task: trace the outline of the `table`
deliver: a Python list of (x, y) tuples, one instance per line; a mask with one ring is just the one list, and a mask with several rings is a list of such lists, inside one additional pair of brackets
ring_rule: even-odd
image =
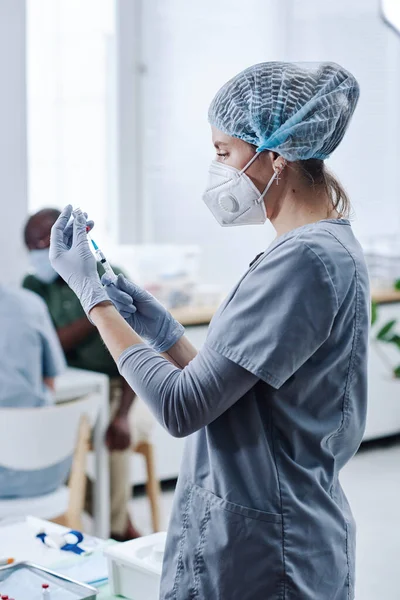
[[(15, 521), (11, 523), (0, 523), (0, 556), (12, 556), (17, 561), (29, 561), (41, 566), (49, 568), (67, 558), (69, 553), (47, 547), (36, 540), (35, 536), (38, 531), (44, 530), (48, 533), (63, 533), (69, 530), (65, 527), (34, 517), (28, 516), (20, 520)], [(115, 596), (111, 595), (109, 590), (109, 586), (106, 585), (99, 588), (99, 594), (96, 600), (117, 600)], [(79, 561), (79, 555), (75, 558)]]
[(190, 306), (175, 309), (171, 309), (171, 313), (174, 318), (180, 322), (183, 326), (187, 326), (208, 325), (218, 308), (218, 306), (206, 306), (202, 307)]
[(379, 304), (388, 304), (397, 302), (400, 302), (400, 291), (392, 289), (373, 289), (371, 295), (373, 301)]
[(95, 395), (99, 403), (99, 411), (93, 431), (93, 445), (95, 460), (94, 505), (94, 533), (98, 538), (108, 539), (110, 532), (110, 495), (108, 451), (104, 442), (105, 433), (109, 423), (109, 378), (104, 374), (73, 368), (67, 368), (63, 374), (55, 379), (55, 402), (59, 403), (73, 400), (88, 395)]

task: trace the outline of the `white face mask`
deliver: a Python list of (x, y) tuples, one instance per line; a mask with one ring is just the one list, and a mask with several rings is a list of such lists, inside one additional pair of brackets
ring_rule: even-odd
[(241, 171), (235, 168), (212, 160), (209, 171), (209, 181), (208, 186), (203, 196), (203, 200), (221, 226), (234, 226), (265, 223), (267, 216), (264, 202), (264, 198), (277, 176), (276, 171), (261, 194), (252, 181), (245, 173), (248, 167), (258, 158), (258, 152)]
[(33, 273), (37, 279), (39, 279), (43, 283), (49, 284), (56, 280), (58, 276), (58, 274), (51, 265), (49, 257), (49, 248), (45, 248), (43, 249), (39, 249), (31, 250), (29, 253), (30, 262), (33, 269)]

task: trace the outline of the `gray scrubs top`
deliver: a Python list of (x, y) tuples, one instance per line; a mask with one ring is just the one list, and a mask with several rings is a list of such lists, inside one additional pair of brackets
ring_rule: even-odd
[[(350, 600), (354, 599), (355, 524), (339, 479), (340, 470), (359, 448), (365, 425), (367, 395), (367, 355), (370, 299), (367, 273), (362, 251), (347, 220), (326, 220), (296, 229), (282, 236), (251, 266), (212, 319), (205, 347), (184, 371), (191, 372), (191, 386), (182, 406), (170, 405), (168, 396), (148, 399), (160, 421), (172, 420), (171, 413), (176, 413), (178, 424), (192, 419), (193, 405), (210, 414), (207, 424), (188, 437), (169, 526), (160, 596), (162, 600)], [(245, 392), (223, 411), (214, 409), (216, 400), (196, 392), (204, 379), (219, 380), (217, 356), (253, 377)], [(152, 360), (147, 348), (134, 347), (119, 359), (122, 374), (127, 378), (137, 368), (136, 386), (145, 381), (138, 393), (143, 395), (164, 368), (161, 363), (150, 368)], [(164, 379), (164, 386), (176, 378), (177, 386), (184, 386), (184, 380), (170, 368)], [(195, 379), (195, 370), (208, 363), (209, 373)], [(172, 383), (169, 392), (175, 404), (175, 391)], [(123, 363), (129, 354), (137, 363)], [(214, 352), (214, 361), (206, 360)]]

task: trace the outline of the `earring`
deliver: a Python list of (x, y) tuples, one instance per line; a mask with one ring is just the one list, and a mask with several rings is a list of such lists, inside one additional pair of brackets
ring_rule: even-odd
[(278, 170), (276, 172), (276, 183), (278, 186), (280, 177), (281, 172), (282, 171)]

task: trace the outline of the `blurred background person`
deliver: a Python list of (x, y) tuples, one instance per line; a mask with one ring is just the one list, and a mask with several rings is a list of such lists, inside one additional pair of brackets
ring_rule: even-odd
[[(0, 408), (41, 408), (53, 404), (54, 378), (65, 369), (64, 355), (44, 302), (35, 294), (26, 290), (14, 290), (0, 284)], [(27, 497), (51, 493), (66, 481), (72, 462), (72, 456), (56, 465), (36, 471), (24, 471), (8, 469), (0, 466), (0, 497), (5, 498)]]
[[(50, 230), (60, 213), (57, 209), (49, 208), (33, 214), (27, 221), (24, 231), (25, 244), (28, 249), (32, 272), (24, 278), (23, 287), (39, 295), (46, 303), (60, 341), (68, 366), (102, 373), (110, 377), (110, 405), (112, 418), (106, 434), (106, 442), (110, 454), (111, 532), (113, 538), (122, 541), (137, 537), (141, 534), (132, 523), (128, 513), (128, 502), (131, 495), (130, 472), (130, 458), (133, 445), (148, 439), (152, 428), (152, 418), (147, 408), (135, 395), (131, 388), (120, 375), (114, 361), (102, 341), (96, 329), (87, 318), (76, 296), (52, 268), (49, 259)], [(89, 484), (87, 508), (91, 509), (92, 486)], [(104, 272), (99, 265), (99, 273)], [(117, 273), (121, 272), (118, 268), (114, 267)]]

